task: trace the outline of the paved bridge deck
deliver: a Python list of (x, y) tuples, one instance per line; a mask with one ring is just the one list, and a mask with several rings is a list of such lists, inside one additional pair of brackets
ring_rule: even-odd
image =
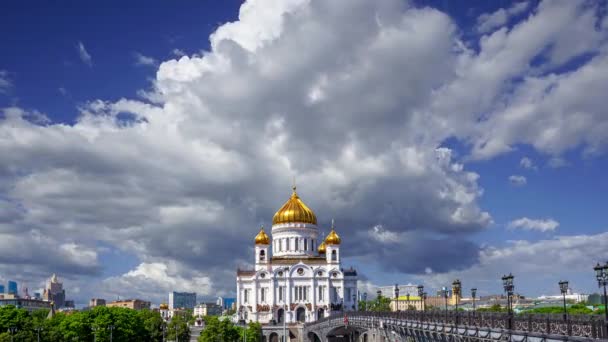
[(364, 342), (389, 341), (461, 341), (514, 341), (518, 342), (569, 341), (595, 341), (608, 338), (607, 323), (601, 315), (572, 315), (565, 319), (560, 315), (543, 314), (525, 315), (511, 315), (504, 313), (437, 311), (405, 311), (403, 312), (349, 312), (345, 314), (334, 315), (305, 325), (303, 330), (304, 340), (316, 342), (337, 341), (360, 341)]

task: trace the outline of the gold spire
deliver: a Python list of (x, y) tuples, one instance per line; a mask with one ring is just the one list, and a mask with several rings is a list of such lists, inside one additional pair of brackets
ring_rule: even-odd
[(270, 240), (268, 236), (265, 232), (263, 226), (262, 226), (259, 233), (256, 235), (255, 240), (255, 244), (257, 245), (259, 244), (266, 245), (270, 244)]
[(334, 221), (332, 218), (332, 224), (331, 228), (332, 228), (330, 232), (326, 238), (324, 242), (328, 245), (339, 245), (341, 242), (341, 240), (339, 236), (336, 232), (334, 228)]
[(293, 192), (290, 198), (275, 214), (273, 218), (272, 224), (293, 223), (304, 223), (317, 224), (316, 216), (312, 210), (307, 207), (297, 194), (295, 183), (292, 188)]
[(324, 241), (319, 245), (318, 249), (318, 253), (321, 254), (325, 254), (326, 252), (326, 245)]

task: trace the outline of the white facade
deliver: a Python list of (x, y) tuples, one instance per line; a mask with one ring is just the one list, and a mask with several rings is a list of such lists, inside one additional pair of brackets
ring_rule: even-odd
[[(283, 222), (273, 224), (270, 239), (261, 231), (258, 235), (254, 251), (255, 264), (254, 269), (237, 271), (237, 316), (239, 320), (256, 321), (261, 323), (282, 322), (284, 316), (287, 323), (314, 321), (335, 312), (357, 310), (357, 274), (355, 270), (342, 270), (340, 262), (340, 240), (333, 230), (334, 238), (333, 243), (327, 243), (325, 253), (319, 253), (319, 246), (324, 240), (319, 241), (319, 234), (315, 216), (314, 222)], [(299, 201), (295, 189), (291, 201), (295, 198)], [(257, 240), (261, 233), (266, 239)], [(280, 210), (275, 216), (280, 215)]]

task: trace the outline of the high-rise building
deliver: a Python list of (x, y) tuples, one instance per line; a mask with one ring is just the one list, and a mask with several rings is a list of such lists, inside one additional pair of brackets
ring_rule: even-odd
[(4, 294), (5, 292), (5, 286), (1, 284), (0, 285), (0, 294)]
[(7, 293), (9, 294), (18, 295), (18, 286), (16, 281), (9, 280), (8, 283), (8, 289)]
[(44, 291), (43, 295), (43, 299), (49, 301), (53, 301), (56, 308), (61, 308), (65, 306), (65, 291), (63, 288), (63, 284), (59, 282), (58, 278), (54, 273), (47, 284), (47, 288)]
[(169, 309), (172, 310), (179, 308), (193, 309), (196, 304), (196, 293), (180, 292), (176, 292), (174, 291), (169, 293)]

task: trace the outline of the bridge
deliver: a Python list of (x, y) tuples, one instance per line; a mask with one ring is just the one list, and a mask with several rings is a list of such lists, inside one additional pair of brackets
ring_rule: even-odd
[(303, 341), (320, 342), (346, 341), (351, 342), (480, 342), (512, 341), (517, 342), (555, 342), (560, 341), (597, 342), (608, 339), (607, 322), (599, 315), (570, 315), (565, 320), (563, 315), (540, 314), (526, 314), (516, 315), (505, 313), (441, 311), (430, 311), (422, 312), (413, 310), (400, 312), (349, 312), (324, 318), (304, 325), (302, 333)]

